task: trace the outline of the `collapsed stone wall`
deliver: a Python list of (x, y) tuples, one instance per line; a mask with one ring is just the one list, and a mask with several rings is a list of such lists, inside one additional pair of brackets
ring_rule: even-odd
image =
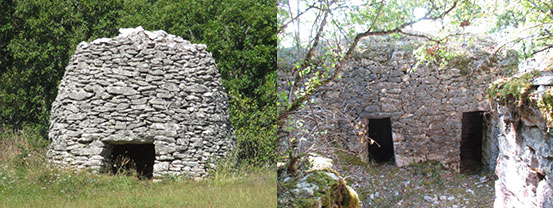
[(52, 106), (49, 135), (52, 142), (47, 153), (48, 160), (54, 164), (79, 168), (87, 168), (97, 171), (106, 171), (111, 162), (109, 157), (114, 144), (153, 144), (155, 149), (155, 161), (153, 167), (153, 176), (173, 175), (204, 176), (217, 159), (224, 157), (233, 145), (232, 131), (229, 118), (227, 96), (223, 88), (215, 62), (203, 44), (193, 44), (181, 38), (162, 31), (149, 32), (139, 27), (132, 29), (120, 29), (120, 35), (114, 38), (103, 38), (95, 40), (90, 43), (83, 42), (79, 44), (71, 58), (59, 87), (59, 92)]
[[(343, 71), (341, 78), (324, 88), (323, 92), (318, 95), (317, 103), (321, 103), (345, 110), (354, 118), (367, 120), (371, 119), (390, 118), (393, 132), (393, 142), (396, 165), (402, 166), (421, 161), (432, 160), (440, 161), (445, 165), (454, 169), (459, 169), (462, 117), (464, 112), (481, 111), (487, 112), (491, 109), (486, 97), (486, 90), (490, 82), (494, 80), (497, 68), (487, 67), (487, 54), (481, 52), (470, 57), (466, 57), (468, 61), (460, 66), (452, 66), (442, 69), (437, 65), (421, 66), (413, 72), (409, 72), (416, 63), (411, 49), (421, 43), (416, 40), (404, 40), (402, 41), (371, 41)], [(497, 152), (496, 142), (488, 141), (491, 133), (484, 133), (483, 163), (491, 168), (495, 167), (495, 159)]]

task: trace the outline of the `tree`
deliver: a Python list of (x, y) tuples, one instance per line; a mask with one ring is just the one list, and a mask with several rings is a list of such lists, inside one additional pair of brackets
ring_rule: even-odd
[(213, 55), (223, 79), (223, 86), (229, 95), (231, 120), (238, 143), (238, 155), (243, 162), (261, 165), (273, 163), (276, 132), (276, 92), (275, 88), (276, 72), (276, 8), (273, 1), (267, 0), (258, 1), (236, 0), (217, 1), (215, 0), (191, 1), (162, 0), (158, 1), (142, 0), (131, 1), (123, 0), (95, 1), (73, 0), (0, 0), (0, 107), (0, 128), (20, 129), (29, 125), (36, 126), (42, 130), (42, 135), (46, 138), (51, 105), (57, 94), (57, 87), (65, 71), (66, 66), (78, 43), (82, 41), (89, 42), (98, 38), (117, 36), (119, 28), (143, 26), (146, 30), (163, 30), (182, 37), (196, 43), (206, 44)]
[[(306, 134), (315, 140), (325, 137), (328, 132), (316, 120), (324, 120), (316, 117), (324, 115), (324, 108), (310, 101), (311, 97), (319, 92), (320, 88), (338, 79), (345, 63), (350, 60), (361, 39), (371, 36), (413, 36), (427, 39), (433, 44), (437, 46), (450, 42), (463, 42), (480, 35), (494, 38), (494, 40), (504, 43), (496, 48), (496, 52), (506, 47), (513, 48), (519, 51), (524, 59), (553, 47), (551, 40), (551, 28), (553, 13), (553, 3), (529, 0), (519, 1), (505, 0), (501, 1), (467, 0), (443, 1), (439, 0), (421, 1), (401, 1), (370, 0), (358, 2), (335, 0), (317, 0), (294, 2), (287, 0), (279, 0), (279, 70), (290, 77), (282, 77), (279, 94), (279, 114), (277, 118), (281, 133), (291, 129), (299, 132), (308, 118), (315, 128)], [(424, 34), (411, 32), (408, 28), (426, 19), (440, 23), (441, 29), (437, 34)], [(288, 168), (293, 171), (294, 162), (301, 154), (298, 150), (298, 138), (289, 138), (287, 140), (289, 150), (288, 159)], [(436, 47), (440, 50), (456, 50), (452, 49)], [(448, 56), (451, 51), (439, 54)], [(278, 139), (286, 138), (286, 132)], [(295, 32), (286, 28), (295, 28)], [(430, 56), (422, 56), (423, 59)], [(309, 28), (303, 30), (298, 28)]]
[(530, 58), (538, 53), (545, 51), (553, 47), (553, 35), (551, 31), (553, 30), (553, 2), (549, 1), (523, 0), (516, 1), (514, 0), (505, 0), (494, 3), (485, 1), (481, 4), (483, 8), (488, 8), (494, 13), (484, 13), (480, 19), (480, 24), (490, 23), (489, 28), (490, 32), (502, 34), (503, 38), (500, 38), (502, 45), (497, 49), (506, 48), (514, 49), (518, 51), (522, 59)]
[[(300, 112), (305, 106), (307, 112), (311, 112), (316, 128), (311, 134), (321, 138), (327, 133), (318, 123), (312, 104), (309, 100), (319, 89), (338, 78), (345, 64), (349, 60), (356, 49), (361, 39), (371, 36), (396, 35), (400, 34), (405, 35), (434, 38), (418, 34), (409, 33), (405, 29), (423, 20), (443, 20), (447, 17), (452, 22), (463, 17), (458, 13), (471, 5), (469, 1), (370, 1), (359, 4), (353, 4), (347, 1), (302, 1), (305, 10), (294, 12), (288, 0), (279, 2), (279, 35), (280, 39), (279, 50), (279, 55), (284, 56), (286, 40), (294, 43), (295, 50), (288, 49), (288, 58), (293, 57), (291, 63), (279, 59), (279, 68), (283, 71), (292, 75), (279, 94), (281, 106), (277, 122), (281, 128), (288, 125), (287, 120), (290, 115)], [(302, 24), (306, 21), (302, 16), (311, 14), (310, 31), (301, 31), (309, 33), (308, 39), (303, 38), (298, 30), (295, 34), (287, 33), (285, 28), (295, 24)], [(302, 153), (295, 150), (298, 146), (298, 138), (289, 138), (288, 143), (290, 150), (288, 157), (288, 170), (293, 172), (295, 163)], [(414, 13), (415, 9), (422, 9), (426, 12), (421, 17), (415, 17)]]
[[(2, 30), (2, 65), (0, 77), (0, 120), (1, 124), (19, 128), (27, 124), (38, 124), (44, 133), (47, 129), (50, 106), (57, 93), (57, 85), (63, 75), (65, 66), (78, 42), (103, 35), (108, 35), (117, 32), (113, 25), (97, 23), (113, 22), (115, 18), (112, 13), (121, 3), (116, 1), (91, 3), (87, 2), (49, 1), (37, 0), (33, 1), (3, 1), (2, 5), (9, 14), (3, 15)], [(96, 6), (97, 11), (85, 11), (91, 6)], [(91, 27), (101, 32), (94, 34)]]

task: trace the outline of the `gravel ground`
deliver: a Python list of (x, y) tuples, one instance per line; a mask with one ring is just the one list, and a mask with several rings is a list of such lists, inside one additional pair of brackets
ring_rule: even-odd
[(428, 162), (416, 164), (401, 168), (395, 167), (392, 163), (376, 164), (368, 164), (361, 162), (358, 158), (345, 154), (341, 154), (338, 169), (351, 187), (356, 190), (362, 203), (362, 207), (451, 207), (456, 208), (467, 207), (492, 207), (494, 198), (494, 182), (496, 178), (493, 172), (489, 170), (475, 170), (470, 173), (458, 173), (444, 168), (437, 162)]

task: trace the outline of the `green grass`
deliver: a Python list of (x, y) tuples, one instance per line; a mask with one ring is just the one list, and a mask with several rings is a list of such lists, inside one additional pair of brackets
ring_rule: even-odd
[(276, 174), (274, 170), (266, 169), (244, 170), (223, 170), (202, 181), (196, 181), (180, 177), (170, 178), (157, 183), (150, 180), (140, 180), (133, 176), (117, 175), (94, 174), (87, 171), (59, 169), (48, 166), (45, 161), (46, 142), (40, 142), (34, 131), (26, 131), (15, 132), (1, 131), (0, 136), (0, 207), (276, 207)]

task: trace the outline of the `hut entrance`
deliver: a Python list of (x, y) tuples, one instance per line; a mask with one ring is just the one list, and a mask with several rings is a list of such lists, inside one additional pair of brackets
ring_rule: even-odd
[(382, 119), (369, 119), (369, 123), (368, 127), (369, 137), (376, 141), (376, 144), (369, 145), (369, 156), (377, 162), (380, 163), (390, 161), (394, 159), (394, 152), (393, 147), (392, 132), (390, 118), (384, 118)]
[(484, 124), (485, 120), (484, 118), (485, 112), (479, 111), (475, 111), (473, 112), (467, 112), (463, 113), (462, 120), (462, 126), (461, 145), (460, 149), (461, 165), (461, 171), (466, 172), (472, 172), (480, 169), (482, 165), (481, 161), (482, 159), (482, 144), (484, 129), (485, 128)]
[(130, 171), (136, 171), (139, 178), (146, 178), (150, 179), (153, 175), (153, 168), (155, 157), (155, 152), (153, 144), (114, 144), (110, 158), (111, 162), (111, 171), (113, 174), (124, 173), (130, 173)]

